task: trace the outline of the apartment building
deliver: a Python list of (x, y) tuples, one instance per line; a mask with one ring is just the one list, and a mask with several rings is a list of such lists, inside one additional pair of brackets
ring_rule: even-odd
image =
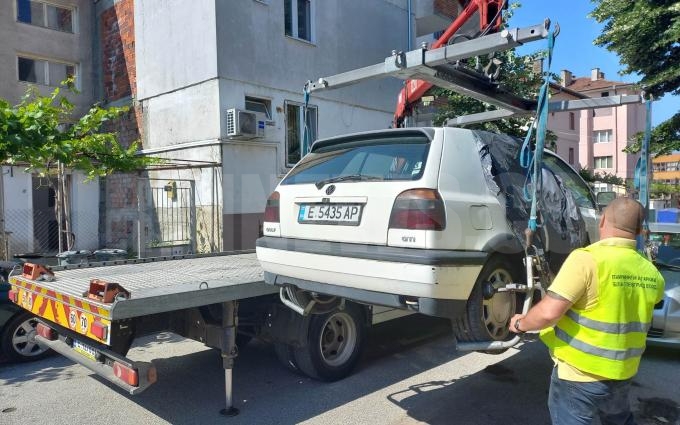
[[(13, 104), (18, 103), (29, 87), (35, 87), (41, 94), (48, 94), (67, 77), (75, 77), (75, 86), (81, 93), (68, 95), (75, 106), (76, 113), (84, 113), (93, 101), (92, 54), (92, 0), (51, 0), (47, 2), (32, 0), (5, 0), (0, 11), (0, 97)], [(0, 240), (4, 249), (8, 243), (11, 253), (40, 251), (45, 252), (58, 252), (59, 228), (54, 208), (55, 192), (45, 178), (25, 172), (23, 166), (0, 166), (2, 177), (0, 181)], [(70, 185), (69, 193), (73, 206), (72, 231), (81, 247), (90, 249), (97, 247), (98, 221), (97, 210), (99, 192), (97, 182), (83, 183), (84, 177), (75, 172), (68, 178)]]
[[(646, 115), (645, 105), (640, 103), (614, 107), (565, 112), (555, 112), (550, 114), (548, 128), (557, 135), (556, 150), (558, 154), (576, 169), (585, 168), (595, 172), (613, 174), (627, 181), (633, 178), (635, 166), (640, 154), (626, 154), (623, 150), (635, 134), (644, 130)], [(561, 71), (561, 84), (552, 86), (552, 100), (575, 99), (640, 94), (633, 84), (607, 80), (599, 68), (593, 68), (590, 76), (576, 77), (568, 70)], [(596, 185), (595, 190), (612, 190), (607, 184)]]
[(652, 182), (678, 186), (680, 182), (680, 154), (672, 154), (668, 155), (662, 155), (652, 158)]

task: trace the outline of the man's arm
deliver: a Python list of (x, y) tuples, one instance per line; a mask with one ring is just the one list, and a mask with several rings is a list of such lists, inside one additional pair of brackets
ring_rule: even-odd
[[(537, 304), (528, 311), (527, 315), (517, 314), (512, 317), (509, 324), (509, 331), (516, 333), (531, 331), (537, 331), (553, 325), (563, 316), (572, 305), (572, 302), (563, 297), (552, 292), (548, 291), (547, 295)], [(519, 330), (515, 325), (519, 319)]]

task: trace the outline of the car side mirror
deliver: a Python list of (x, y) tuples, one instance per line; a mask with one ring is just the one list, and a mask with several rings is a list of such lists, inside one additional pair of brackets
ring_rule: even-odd
[(616, 192), (611, 191), (613, 192), (598, 192), (596, 195), (596, 203), (599, 209), (601, 210), (603, 209), (613, 201), (617, 196)]

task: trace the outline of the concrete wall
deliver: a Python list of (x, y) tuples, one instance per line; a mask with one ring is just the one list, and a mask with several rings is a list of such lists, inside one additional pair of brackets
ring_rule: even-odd
[(71, 196), (72, 216), (71, 218), (72, 230), (75, 236), (75, 242), (74, 249), (79, 249), (94, 250), (100, 248), (99, 239), (99, 197), (100, 193), (99, 184), (99, 179), (94, 179), (89, 181), (85, 181), (85, 175), (79, 172), (74, 172), (71, 177)]
[(33, 225), (33, 203), (31, 183), (32, 179), (30, 174), (24, 173), (20, 167), (13, 167), (5, 166), (0, 168), (2, 172), (4, 195), (3, 203), (4, 207), (5, 225), (5, 231), (13, 233), (9, 235), (10, 245), (10, 256), (15, 253), (32, 252), (34, 248)]
[[(285, 159), (285, 105), (287, 101), (303, 102), (302, 90), (306, 81), (381, 62), (394, 50), (405, 50), (408, 17), (405, 0), (386, 0), (366, 2), (361, 0), (330, 0), (313, 3), (313, 29), (311, 42), (285, 36), (283, 1), (227, 1), (205, 0), (190, 2), (164, 0), (159, 2), (136, 1), (134, 14), (137, 94), (144, 122), (142, 131), (145, 152), (177, 160), (180, 154), (185, 166), (197, 168), (201, 162), (213, 163), (214, 147), (221, 151), (219, 175), (220, 196), (212, 192), (213, 173), (195, 173), (197, 210), (211, 217), (212, 211), (219, 210), (222, 220), (223, 250), (252, 248), (257, 237), (266, 199), (278, 181), (288, 170)], [(402, 81), (379, 79), (352, 87), (312, 94), (310, 103), (318, 108), (318, 137), (389, 127)], [(265, 138), (250, 141), (232, 140), (226, 136), (226, 109), (245, 108), (245, 96), (266, 99), (271, 105), (272, 125), (266, 126)], [(154, 174), (164, 178), (173, 176), (176, 172), (168, 170)], [(210, 229), (221, 228), (211, 224)]]
[[(68, 97), (77, 105), (76, 113), (84, 113), (93, 101), (92, 56), (92, 2), (88, 0), (49, 0), (50, 4), (75, 8), (74, 19), (76, 24), (74, 33), (63, 32), (17, 21), (17, 9), (16, 1), (5, 0), (0, 8), (0, 39), (3, 47), (0, 52), (0, 97), (8, 100), (12, 103), (18, 102), (30, 84), (18, 80), (17, 56), (21, 55), (40, 59), (67, 62), (77, 64), (77, 83), (81, 93), (77, 95), (69, 93)], [(42, 85), (36, 85), (43, 94), (50, 93), (54, 87)]]

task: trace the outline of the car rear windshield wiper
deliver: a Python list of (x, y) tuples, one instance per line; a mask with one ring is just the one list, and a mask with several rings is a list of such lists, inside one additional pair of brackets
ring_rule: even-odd
[(349, 181), (370, 181), (381, 180), (385, 179), (381, 176), (376, 176), (356, 174), (348, 175), (334, 177), (320, 180), (315, 183), (315, 186), (319, 189), (323, 188), (326, 184), (338, 182)]

